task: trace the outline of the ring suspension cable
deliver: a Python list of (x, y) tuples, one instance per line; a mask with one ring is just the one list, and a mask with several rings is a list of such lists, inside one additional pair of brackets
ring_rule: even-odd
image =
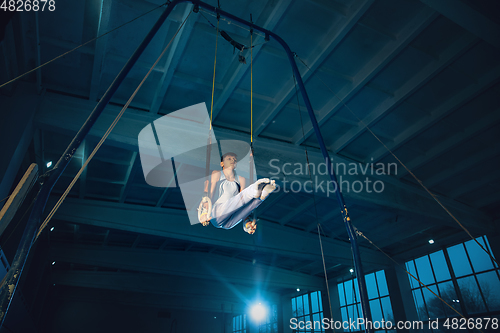
[[(254, 183), (254, 158), (253, 135), (253, 29), (250, 29), (250, 112), (250, 170), (250, 184)], [(251, 215), (252, 215), (252, 222), (256, 224), (257, 217), (256, 210), (254, 210)], [(252, 16), (250, 13), (250, 22), (252, 22)]]
[[(437, 294), (433, 291), (425, 284), (407, 270), (406, 269), (403, 265), (398, 262), (385, 252), (368, 238), (364, 235), (364, 233), (354, 226), (355, 231), (357, 235), (362, 237), (367, 240), (370, 244), (376, 248), (386, 256), (393, 262), (400, 267), (410, 276), (414, 279), (419, 282), (420, 285), (424, 287), (428, 290), (441, 301), (461, 317), (467, 320), (467, 318)], [(484, 332), (479, 329), (477, 329), (481, 332)]]
[(1, 88), (9, 84), (14, 82), (23, 77), (49, 64), (58, 59), (63, 57), (72, 52), (90, 43), (115, 31), (152, 12), (168, 4), (169, 1), (152, 9), (144, 13), (125, 23), (109, 31), (90, 40), (52, 59), (26, 72), (9, 81), (4, 83), (0, 85), (0, 89)]
[(207, 197), (210, 192), (210, 162), (211, 152), (212, 138), (211, 133), (212, 129), (213, 113), (214, 95), (215, 91), (215, 80), (216, 74), (217, 54), (218, 40), (219, 30), (219, 19), (217, 20), (216, 35), (215, 51), (214, 60), (213, 77), (212, 84), (211, 103), (210, 118), (210, 122), (207, 142), (206, 159), (206, 179), (207, 185), (206, 189), (205, 194)]
[[(470, 237), (473, 240), (479, 245), (482, 250), (488, 254), (493, 261), (498, 264), (497, 260), (494, 257), (469, 231), (448, 209), (423, 183), (394, 153), (370, 128), (367, 124), (354, 113), (351, 109), (330, 87), (318, 76), (317, 77), (334, 96), (348, 109), (350, 113), (354, 115), (358, 120), (373, 136), (376, 140), (380, 142), (385, 149), (389, 152), (420, 185), (446, 212)], [(296, 56), (302, 63), (305, 66), (310, 70), (312, 69), (300, 58), (296, 54)]]
[(219, 21), (218, 19), (217, 24), (216, 42), (215, 47), (214, 65), (213, 76), (212, 89), (211, 102), (210, 121), (210, 130), (212, 129), (212, 125), (213, 107), (214, 98), (215, 82), (216, 67), (217, 57), (218, 36), (219, 34)]
[(250, 128), (251, 140), (251, 145), (253, 148), (253, 45), (253, 29), (251, 29), (250, 32), (250, 36), (251, 40), (250, 45), (250, 54), (251, 52), (250, 61), (250, 67), (251, 71), (250, 76), (250, 95), (251, 99), (250, 103), (251, 107), (251, 124)]
[(78, 179), (85, 168), (92, 159), (116, 125), (142, 86), (154, 68), (158, 63), (168, 49), (175, 38), (184, 25), (187, 20), (192, 12), (189, 13), (189, 14), (179, 27), (174, 35), (157, 59), (133, 93), (129, 99), (101, 139), (78, 172), (73, 179), (63, 194), (42, 224), (39, 229), (35, 239), (38, 238), (41, 233), (45, 227), (51, 219), (66, 197)]

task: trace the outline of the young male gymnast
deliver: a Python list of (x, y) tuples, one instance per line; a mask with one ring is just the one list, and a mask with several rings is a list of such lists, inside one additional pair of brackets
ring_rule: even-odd
[[(275, 181), (267, 178), (260, 179), (245, 189), (245, 178), (236, 174), (237, 156), (233, 153), (225, 153), (221, 159), (221, 163), (222, 171), (218, 170), (214, 170), (211, 175), (211, 185), (209, 195), (210, 199), (216, 201), (213, 205), (210, 222), (217, 228), (230, 229), (248, 217), (254, 209), (256, 209), (276, 188)], [(243, 224), (243, 228), (248, 234), (253, 234), (256, 229), (256, 225), (254, 221), (249, 221)], [(205, 192), (208, 192), (208, 180), (205, 183)], [(208, 221), (204, 221), (203, 225), (208, 225)]]

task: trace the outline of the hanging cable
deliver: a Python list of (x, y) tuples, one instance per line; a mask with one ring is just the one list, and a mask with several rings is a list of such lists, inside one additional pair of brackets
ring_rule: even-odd
[(72, 52), (88, 44), (117, 30), (130, 23), (168, 4), (170, 2), (167, 2), (158, 6), (127, 22), (107, 32), (88, 41), (62, 54), (44, 63), (37, 67), (26, 72), (7, 82), (3, 83), (0, 87), (1, 88), (11, 83), (16, 81), (21, 78), (47, 65), (58, 59), (63, 57)]
[[(488, 254), (493, 261), (498, 264), (497, 260), (494, 257), (484, 246), (477, 241), (469, 231), (448, 209), (423, 183), (392, 151), (370, 128), (367, 124), (354, 113), (351, 109), (330, 87), (318, 76), (317, 77), (334, 96), (348, 109), (350, 113), (354, 115), (358, 120), (373, 136), (376, 140), (380, 142), (385, 149), (390, 153), (419, 184), (443, 209), (469, 236), (473, 240), (477, 243), (484, 252)], [(300, 58), (301, 57), (296, 56), (302, 63), (305, 66), (310, 70), (312, 69)]]
[[(330, 297), (330, 292), (329, 288), (327, 272), (325, 260), (324, 256), (324, 252), (322, 244), (321, 234), (320, 227), (320, 223), (318, 223), (317, 226), (319, 240), (323, 266), (326, 284), (327, 294), (329, 304), (330, 312), (330, 318), (333, 319), (333, 315)], [(335, 333), (335, 328), (334, 331)]]
[(142, 86), (154, 68), (158, 63), (165, 53), (191, 14), (191, 11), (189, 14), (179, 27), (174, 35), (162, 52), (145, 76), (122, 109), (94, 149), (85, 162), (66, 189), (65, 191), (54, 207), (44, 221), (40, 227), (36, 236), (37, 239), (41, 233), (53, 216), (71, 190), (85, 168), (92, 159), (116, 125)]

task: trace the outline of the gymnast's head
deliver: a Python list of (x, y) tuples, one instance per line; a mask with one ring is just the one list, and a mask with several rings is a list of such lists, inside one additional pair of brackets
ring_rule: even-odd
[(228, 168), (231, 169), (235, 169), (237, 164), (237, 156), (236, 154), (232, 152), (228, 152), (221, 157), (221, 162), (220, 164), (223, 170), (224, 169)]

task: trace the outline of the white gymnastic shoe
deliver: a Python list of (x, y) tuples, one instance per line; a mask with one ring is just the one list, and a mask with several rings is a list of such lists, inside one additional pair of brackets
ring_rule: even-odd
[(271, 180), (268, 178), (263, 178), (258, 180), (257, 180), (254, 185), (256, 185), (255, 193), (253, 197), (256, 198), (261, 198), (263, 189), (268, 185), (270, 184)]
[(269, 195), (271, 193), (275, 190), (276, 190), (276, 187), (275, 180), (271, 180), (269, 184), (265, 184), (267, 185), (262, 189), (262, 193), (260, 197), (261, 200), (265, 200)]

